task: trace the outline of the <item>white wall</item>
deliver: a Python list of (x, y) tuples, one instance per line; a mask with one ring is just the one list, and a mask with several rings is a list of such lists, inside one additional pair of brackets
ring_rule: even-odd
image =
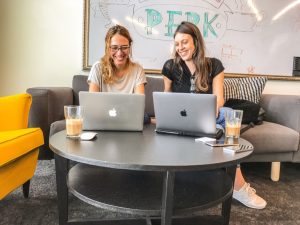
[(71, 86), (71, 79), (74, 74), (81, 73), (82, 65), (82, 41), (83, 19), (83, 0), (0, 0), (0, 6), (1, 10), (4, 14), (4, 20), (2, 20), (1, 34), (0, 69), (1, 74), (0, 81), (0, 95), (5, 95), (22, 92), (26, 91), (27, 87), (40, 86)]
[(265, 94), (273, 94), (292, 95), (300, 95), (300, 81), (288, 81), (272, 80), (268, 80), (266, 84), (265, 88), (263, 92)]
[[(73, 74), (78, 74), (87, 73), (82, 71), (83, 20), (83, 0), (0, 0), (0, 72), (0, 96), (23, 92), (29, 87), (42, 86), (71, 86), (71, 82)], [(295, 94), (300, 95), (300, 81), (268, 81), (264, 93)]]

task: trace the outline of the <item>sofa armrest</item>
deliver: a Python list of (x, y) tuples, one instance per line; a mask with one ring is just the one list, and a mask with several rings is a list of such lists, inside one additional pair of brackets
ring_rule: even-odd
[(29, 115), (29, 127), (39, 127), (42, 129), (44, 136), (44, 145), (40, 148), (40, 152), (39, 159), (48, 159), (53, 158), (53, 152), (48, 148), (49, 142), (49, 137), (50, 125), (55, 121), (64, 119), (64, 105), (73, 105), (73, 92), (72, 88), (66, 87), (37, 87), (33, 88), (30, 88), (25, 91), (32, 95), (32, 103)]
[(294, 95), (283, 95), (267, 94), (263, 94), (260, 103), (262, 107), (266, 112), (266, 120), (272, 122), (280, 124), (288, 127), (297, 131), (298, 132), (300, 132), (300, 96)]

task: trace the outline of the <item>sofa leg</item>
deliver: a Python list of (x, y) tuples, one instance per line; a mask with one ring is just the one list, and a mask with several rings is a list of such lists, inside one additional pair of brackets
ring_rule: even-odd
[(29, 180), (25, 182), (22, 187), (23, 191), (23, 194), (25, 198), (28, 198), (29, 196), (29, 190), (30, 184), (30, 180)]
[(280, 175), (280, 164), (282, 163), (278, 162), (272, 162), (271, 169), (271, 177), (272, 181), (279, 181)]

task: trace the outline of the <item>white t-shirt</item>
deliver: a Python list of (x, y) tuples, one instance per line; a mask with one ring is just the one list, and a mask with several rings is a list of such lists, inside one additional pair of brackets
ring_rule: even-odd
[(99, 85), (100, 88), (102, 92), (117, 92), (130, 93), (134, 93), (134, 91), (135, 87), (139, 85), (147, 82), (143, 68), (138, 64), (137, 63), (133, 63), (129, 70), (127, 72), (123, 77), (119, 79), (115, 82), (111, 84), (103, 83), (101, 77), (100, 62), (98, 60), (92, 67), (87, 80), (88, 84), (93, 83)]

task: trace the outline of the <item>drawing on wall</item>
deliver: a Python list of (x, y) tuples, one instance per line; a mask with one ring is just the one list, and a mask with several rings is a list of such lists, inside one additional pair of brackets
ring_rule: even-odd
[[(181, 21), (188, 21), (197, 25), (201, 31), (204, 38), (209, 56), (221, 59), (225, 67), (225, 72), (229, 73), (279, 75), (292, 75), (293, 56), (300, 55), (300, 47), (296, 48), (291, 46), (298, 43), (300, 39), (299, 18), (296, 8), (278, 19), (274, 20), (275, 15), (292, 1), (267, 0), (263, 1), (255, 0), (205, 0), (201, 1), (191, 0), (172, 0), (168, 1), (154, 0), (86, 0), (89, 13), (87, 15), (89, 23), (87, 49), (86, 55), (88, 67), (100, 59), (104, 51), (104, 40), (107, 29), (116, 24), (121, 24), (128, 29), (133, 38), (133, 58), (141, 64), (145, 69), (160, 70), (166, 60), (172, 57), (173, 47), (173, 35), (176, 28)], [(291, 22), (294, 26), (289, 26)]]

